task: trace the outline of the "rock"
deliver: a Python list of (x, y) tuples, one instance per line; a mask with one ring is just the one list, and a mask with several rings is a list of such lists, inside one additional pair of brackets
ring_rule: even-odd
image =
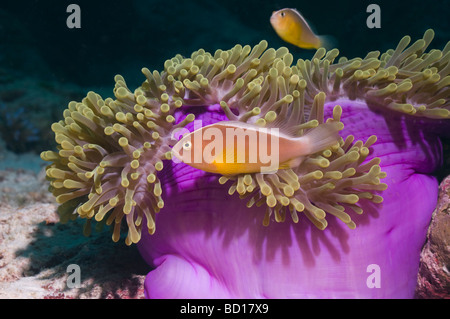
[(442, 181), (440, 187), (438, 204), (433, 214), (432, 219), (427, 236), (427, 241), (424, 246), (422, 251), (418, 277), (418, 284), (416, 288), (416, 297), (422, 299), (450, 299), (450, 175)]

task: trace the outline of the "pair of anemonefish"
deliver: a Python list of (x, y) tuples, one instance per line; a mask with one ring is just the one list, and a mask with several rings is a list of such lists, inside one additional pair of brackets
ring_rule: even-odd
[(310, 26), (301, 14), (295, 9), (286, 8), (273, 12), (270, 21), (271, 24), (280, 38), (287, 42), (304, 49), (317, 49), (321, 47), (329, 49), (332, 45), (332, 38), (328, 36), (320, 36), (316, 35)]
[[(226, 175), (232, 175), (274, 171), (299, 166), (306, 156), (322, 151), (338, 142), (340, 138), (338, 133), (342, 128), (342, 122), (329, 122), (318, 126), (300, 137), (293, 137), (278, 131), (274, 132), (262, 129), (256, 125), (235, 121), (222, 121), (196, 130), (186, 135), (176, 143), (172, 150), (172, 154), (179, 160), (193, 167), (204, 171)], [(315, 49), (328, 46), (328, 37), (316, 35), (301, 14), (296, 9), (283, 9), (272, 13), (270, 21), (279, 36), (285, 41), (302, 48)], [(227, 139), (229, 130), (234, 131), (240, 130), (242, 134), (240, 139), (233, 138)]]

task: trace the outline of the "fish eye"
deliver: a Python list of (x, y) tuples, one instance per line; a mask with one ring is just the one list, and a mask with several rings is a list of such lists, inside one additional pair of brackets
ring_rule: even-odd
[(280, 14), (282, 18), (283, 17), (285, 16), (285, 12), (281, 12)]
[(183, 149), (186, 150), (190, 150), (190, 149), (192, 145), (190, 141), (188, 141), (183, 144)]

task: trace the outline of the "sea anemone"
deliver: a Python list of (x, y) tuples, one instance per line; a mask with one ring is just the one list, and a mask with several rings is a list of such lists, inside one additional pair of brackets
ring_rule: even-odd
[[(85, 233), (89, 234), (93, 218), (99, 225), (113, 225), (113, 241), (119, 241), (121, 224), (129, 226), (125, 244), (137, 243), (146, 262), (156, 267), (146, 278), (146, 296), (151, 297), (313, 297), (412, 296), (420, 249), (425, 237), (426, 226), (436, 201), (437, 183), (430, 175), (441, 162), (440, 143), (436, 133), (445, 131), (449, 124), (450, 44), (441, 50), (425, 52), (435, 33), (429, 29), (422, 38), (408, 47), (410, 37), (404, 37), (395, 50), (369, 52), (365, 58), (335, 60), (340, 52), (319, 49), (311, 60), (295, 60), (286, 48), (268, 49), (266, 40), (253, 47), (237, 45), (228, 51), (217, 50), (213, 55), (200, 49), (187, 58), (178, 55), (166, 61), (162, 72), (142, 70), (147, 80), (132, 93), (121, 76), (116, 76), (115, 98), (103, 99), (92, 91), (79, 103), (72, 101), (64, 112), (64, 120), (53, 124), (58, 151), (44, 151), (40, 157), (53, 163), (46, 168), (51, 190), (60, 206), (58, 210), (63, 222), (78, 216), (87, 219)], [(182, 127), (192, 130), (193, 118), (201, 119), (205, 125), (222, 120), (236, 120), (269, 127), (282, 126), (299, 136), (327, 121), (343, 122), (342, 140), (334, 146), (310, 156), (300, 166), (270, 174), (246, 174), (222, 177), (197, 170), (184, 164), (170, 162), (173, 132)], [(379, 264), (388, 287), (372, 289), (366, 283), (366, 267), (371, 264)], [(410, 197), (419, 188), (427, 200)], [(285, 221), (288, 213), (292, 222), (276, 223)], [(312, 223), (300, 220), (303, 215)]]

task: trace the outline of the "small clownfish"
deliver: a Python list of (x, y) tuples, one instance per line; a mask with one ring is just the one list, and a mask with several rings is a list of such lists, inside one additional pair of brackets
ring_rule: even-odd
[(222, 121), (217, 123), (202, 127), (182, 137), (172, 148), (173, 160), (178, 160), (195, 168), (208, 172), (226, 175), (233, 175), (251, 173), (272, 173), (280, 169), (285, 169), (299, 166), (306, 156), (323, 150), (337, 143), (340, 138), (338, 133), (343, 127), (342, 123), (333, 121), (322, 124), (312, 129), (299, 138), (280, 132), (278, 128), (264, 128), (254, 124), (235, 121)]
[(331, 45), (331, 38), (329, 37), (316, 35), (301, 14), (295, 9), (286, 8), (273, 12), (270, 21), (271, 24), (280, 38), (287, 42), (304, 49), (317, 49), (323, 47), (329, 49)]

